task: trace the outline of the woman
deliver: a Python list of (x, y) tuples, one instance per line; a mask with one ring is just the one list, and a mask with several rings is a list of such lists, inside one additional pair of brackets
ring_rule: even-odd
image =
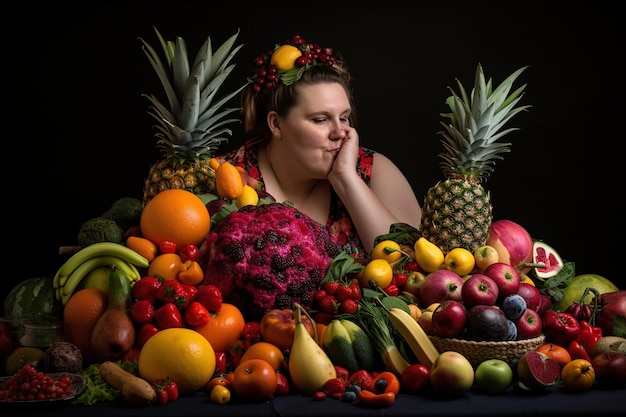
[(244, 168), (254, 184), (280, 202), (289, 201), (299, 210), (330, 229), (332, 236), (343, 250), (355, 257), (365, 258), (372, 249), (376, 237), (388, 233), (391, 224), (402, 222), (417, 228), (420, 224), (421, 208), (407, 180), (397, 167), (385, 156), (359, 145), (359, 136), (355, 127), (355, 110), (351, 91), (350, 74), (331, 49), (305, 42), (300, 36), (295, 36), (290, 44), (283, 45), (256, 59), (257, 70), (242, 95), (242, 111), (246, 131), (254, 136), (239, 148), (217, 158), (221, 161), (227, 161)]

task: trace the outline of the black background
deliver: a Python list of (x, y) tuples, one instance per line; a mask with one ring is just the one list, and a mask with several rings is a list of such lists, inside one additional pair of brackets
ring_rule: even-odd
[[(616, 212), (615, 200), (620, 188), (610, 189), (615, 174), (613, 141), (623, 128), (617, 100), (623, 90), (617, 75), (617, 16), (617, 8), (601, 1), (583, 2), (583, 6), (531, 6), (528, 2), (424, 1), (401, 6), (389, 1), (374, 5), (345, 2), (258, 2), (253, 4), (207, 1), (151, 1), (117, 2), (90, 1), (78, 6), (53, 1), (44, 6), (23, 2), (15, 6), (18, 12), (4, 14), (3, 45), (3, 154), (9, 192), (4, 196), (5, 248), (2, 300), (16, 282), (34, 276), (52, 276), (64, 259), (58, 255), (59, 246), (74, 245), (81, 223), (104, 212), (117, 197), (141, 197), (148, 168), (161, 157), (155, 149), (153, 121), (147, 113), (148, 101), (142, 94), (155, 94), (164, 100), (161, 86), (140, 46), (139, 36), (160, 50), (153, 25), (169, 40), (181, 35), (187, 42), (191, 57), (209, 35), (215, 47), (240, 30), (237, 44), (245, 44), (233, 61), (238, 64), (222, 91), (240, 86), (254, 69), (252, 61), (260, 53), (299, 34), (307, 40), (343, 53), (354, 77), (361, 143), (389, 156), (408, 177), (421, 204), (428, 188), (443, 177), (438, 166), (440, 113), (448, 110), (444, 102), (457, 77), (469, 90), (479, 61), (495, 85), (519, 67), (529, 65), (516, 84), (528, 83), (522, 103), (534, 106), (513, 119), (509, 126), (521, 128), (507, 137), (513, 150), (500, 161), (484, 186), (491, 192), (495, 219), (510, 219), (523, 225), (533, 237), (552, 245), (566, 261), (575, 261), (577, 273), (595, 273), (607, 277), (623, 289), (625, 281), (616, 268), (622, 261), (614, 239), (621, 222), (621, 211)], [(240, 126), (234, 126), (235, 133), (223, 150), (240, 145), (244, 137)]]

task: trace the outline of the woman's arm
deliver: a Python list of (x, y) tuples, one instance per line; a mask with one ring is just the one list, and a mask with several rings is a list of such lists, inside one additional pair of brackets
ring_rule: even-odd
[[(371, 181), (369, 188), (354, 169), (348, 170), (333, 169), (329, 177), (329, 181), (349, 212), (361, 239), (366, 251), (371, 252), (375, 238), (388, 232), (391, 224), (401, 222), (419, 228), (421, 219), (421, 208), (410, 185), (405, 177), (395, 164), (382, 154), (374, 153)], [(353, 144), (343, 146), (355, 146)], [(358, 139), (353, 142), (358, 143)]]

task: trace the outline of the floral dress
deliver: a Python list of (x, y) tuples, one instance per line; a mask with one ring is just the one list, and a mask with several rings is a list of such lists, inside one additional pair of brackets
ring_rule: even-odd
[[(340, 247), (345, 252), (356, 258), (366, 258), (367, 254), (365, 250), (348, 212), (343, 203), (335, 192), (331, 188), (331, 199), (329, 215), (326, 225), (330, 232), (331, 236)], [(259, 168), (257, 156), (258, 146), (258, 141), (251, 139), (238, 148), (216, 158), (221, 162), (227, 161), (236, 166), (241, 166), (250, 177), (258, 180), (261, 184), (261, 189), (265, 192), (265, 186)], [(369, 187), (371, 177), (374, 151), (368, 148), (360, 147), (356, 169), (363, 180)]]

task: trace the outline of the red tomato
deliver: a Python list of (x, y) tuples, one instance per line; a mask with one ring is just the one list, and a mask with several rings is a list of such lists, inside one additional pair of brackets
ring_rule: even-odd
[(250, 359), (240, 363), (235, 369), (232, 382), (232, 387), (236, 394), (244, 400), (253, 401), (265, 401), (270, 399), (276, 390), (277, 386), (277, 377), (276, 372), (270, 363), (262, 359)]

